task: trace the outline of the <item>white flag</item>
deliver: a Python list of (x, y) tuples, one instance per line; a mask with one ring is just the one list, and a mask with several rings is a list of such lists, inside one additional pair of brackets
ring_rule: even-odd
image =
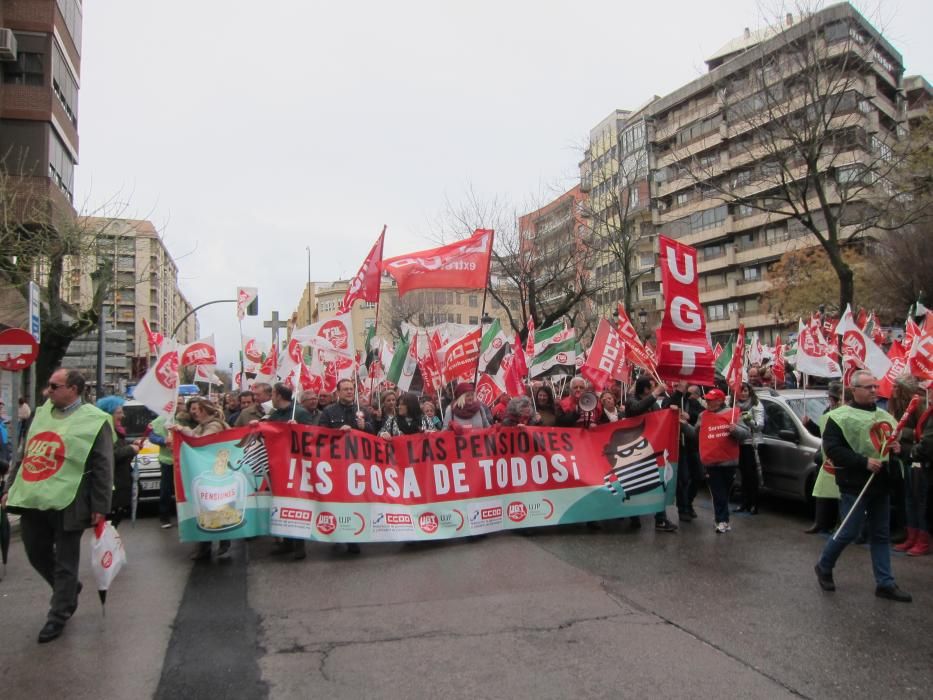
[(867, 369), (875, 378), (884, 378), (891, 366), (891, 361), (872, 339), (861, 330), (856, 323), (850, 306), (847, 306), (846, 310), (836, 327), (836, 333), (842, 337), (842, 344), (843, 360), (846, 367), (846, 378), (857, 369)]
[(830, 377), (840, 377), (842, 373), (839, 364), (831, 357), (832, 349), (830, 344), (825, 341), (818, 327), (805, 326), (800, 320), (797, 341), (797, 351), (795, 357), (795, 364), (797, 371), (809, 376)]
[(134, 390), (133, 394), (134, 398), (142, 403), (160, 416), (169, 417), (173, 415), (177, 396), (179, 380), (179, 358), (176, 341), (172, 339), (166, 339), (161, 346), (159, 355), (155, 363), (144, 376)]

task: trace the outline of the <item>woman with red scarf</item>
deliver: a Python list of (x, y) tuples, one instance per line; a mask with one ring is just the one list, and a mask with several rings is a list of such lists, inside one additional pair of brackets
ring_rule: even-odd
[(449, 428), (458, 431), (464, 428), (488, 428), (489, 424), (481, 403), (476, 398), (475, 390), (472, 383), (462, 382), (456, 386), (453, 403), (446, 408), (444, 420), (444, 429)]

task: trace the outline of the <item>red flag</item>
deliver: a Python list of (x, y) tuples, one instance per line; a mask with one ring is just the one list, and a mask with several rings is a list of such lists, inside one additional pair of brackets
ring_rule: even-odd
[(487, 229), (478, 229), (470, 238), (440, 247), (384, 260), (381, 268), (395, 279), (401, 296), (412, 290), (427, 288), (468, 288), (477, 289), (486, 287), (494, 231)]
[(913, 344), (917, 338), (921, 335), (921, 328), (916, 324), (912, 318), (908, 318), (905, 327), (905, 331), (904, 340), (902, 344), (905, 354), (909, 355), (911, 352)]
[(261, 375), (270, 378), (266, 381), (274, 381), (276, 374), (278, 364), (277, 359), (277, 348), (273, 346), (270, 353), (258, 372), (257, 378)]
[(745, 344), (745, 329), (744, 324), (739, 323), (738, 337), (733, 352), (733, 356), (727, 369), (725, 379), (729, 384), (734, 396), (736, 396), (740, 393), (743, 380), (744, 370)]
[(481, 328), (476, 328), (457, 340), (450, 343), (446, 346), (444, 354), (444, 376), (447, 381), (471, 381), (475, 375), (477, 363), (479, 359), (482, 332)]
[(685, 380), (707, 385), (713, 385), (715, 360), (707, 337), (705, 316), (699, 299), (696, 249), (665, 236), (659, 236), (662, 282), (666, 307), (662, 325), (657, 333), (658, 343), (657, 371), (660, 379), (676, 381)]
[(150, 354), (157, 354), (164, 340), (162, 333), (153, 333), (147, 320), (142, 318), (142, 324), (147, 337), (147, 341), (150, 350)]
[(384, 239), (386, 228), (384, 225), (382, 232), (363, 263), (355, 277), (351, 281), (338, 310), (340, 314), (348, 312), (355, 300), (361, 299), (367, 302), (378, 304), (380, 296), (380, 280), (382, 261)]
[(887, 356), (891, 363), (889, 370), (883, 377), (879, 377), (879, 386), (877, 391), (877, 395), (883, 398), (889, 398), (892, 396), (894, 383), (898, 377), (906, 371), (907, 363), (907, 356), (902, 345), (899, 341), (894, 340), (889, 349)]
[(511, 397), (516, 398), (525, 395), (525, 389), (523, 379), (516, 362), (516, 354), (504, 356), (501, 364), (504, 375), (506, 389), (506, 393)]
[(855, 322), (859, 329), (864, 331), (869, 318), (867, 313), (863, 307), (859, 307), (859, 308)]
[(618, 332), (625, 342), (626, 348), (626, 356), (634, 364), (653, 374), (656, 370), (656, 364), (653, 357), (649, 353), (639, 337), (631, 321), (627, 315), (623, 305), (618, 303)]
[(913, 341), (908, 362), (909, 371), (915, 377), (921, 380), (933, 380), (933, 313), (927, 313), (925, 321), (920, 333)]
[(606, 320), (601, 319), (588, 354), (586, 361), (581, 368), (581, 374), (591, 382), (595, 390), (600, 391), (613, 379), (625, 381), (625, 345), (624, 341), (617, 331), (612, 328)]
[(718, 341), (716, 345), (713, 349), (713, 351), (714, 359), (718, 360), (724, 349)]
[(786, 379), (786, 368), (784, 354), (784, 348), (779, 335), (775, 342), (775, 352), (772, 371), (777, 387), (782, 389), (785, 385)]
[(884, 332), (881, 327), (881, 325), (873, 311), (869, 317), (871, 324), (871, 338), (880, 348), (887, 340)]
[(486, 373), (482, 373), (476, 387), (476, 398), (486, 406), (491, 407), (503, 392), (503, 390), (490, 375)]
[(527, 357), (534, 357), (535, 351), (535, 325), (533, 317), (529, 315), (527, 323), (527, 332), (528, 330), (526, 341), (525, 352)]
[(513, 348), (513, 366), (519, 377), (523, 379), (528, 376), (528, 367), (526, 358), (523, 349), (519, 334), (516, 331), (515, 338), (515, 344)]

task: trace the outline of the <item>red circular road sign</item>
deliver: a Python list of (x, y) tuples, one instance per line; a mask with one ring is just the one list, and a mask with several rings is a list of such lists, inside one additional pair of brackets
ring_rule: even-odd
[(12, 328), (0, 332), (0, 369), (11, 371), (21, 371), (29, 367), (37, 358), (39, 347), (33, 336), (27, 331), (16, 328)]

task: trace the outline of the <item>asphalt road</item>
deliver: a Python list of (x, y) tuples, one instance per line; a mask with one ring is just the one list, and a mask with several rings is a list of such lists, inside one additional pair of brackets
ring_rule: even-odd
[(911, 559), (895, 554), (894, 569), (900, 585), (916, 597), (910, 606), (875, 599), (867, 547), (851, 547), (836, 568), (837, 593), (822, 593), (811, 570), (823, 540), (803, 534), (805, 515), (776, 501), (763, 515), (733, 518), (733, 533), (716, 536), (707, 502), (698, 503), (701, 518), (674, 535), (655, 533), (647, 517), (640, 532), (614, 521), (597, 531), (574, 527), (490, 536), (475, 542), (365, 546), (359, 557), (326, 545), (310, 545), (308, 559), (299, 563), (273, 555), (268, 540), (236, 543), (229, 561), (191, 564), (175, 530), (161, 531), (153, 517), (122, 526), (130, 563), (113, 585), (103, 617), (97, 596), (87, 589), (62, 638), (44, 646), (35, 643), (48, 600), (47, 588), (25, 561), (20, 542), (15, 542), (7, 575), (0, 585), (0, 686), (3, 697), (135, 698), (150, 697), (503, 698), (627, 697), (822, 698), (929, 697), (933, 688), (933, 556)]

